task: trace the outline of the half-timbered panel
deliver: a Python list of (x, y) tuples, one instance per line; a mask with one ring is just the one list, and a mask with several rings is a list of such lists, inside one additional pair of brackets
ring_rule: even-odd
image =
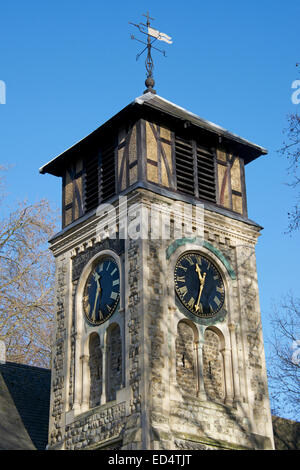
[(217, 157), (218, 178), (219, 190), (219, 204), (241, 214), (246, 215), (246, 200), (243, 164), (242, 160), (236, 155), (227, 153), (223, 150), (217, 150)]
[(158, 153), (157, 132), (156, 125), (147, 121), (146, 122), (146, 144), (147, 178), (148, 181), (156, 183), (159, 183), (158, 162)]
[(132, 129), (132, 130), (129, 143), (128, 142), (129, 147), (128, 156), (129, 162), (128, 160), (129, 172), (129, 186), (130, 186), (136, 182), (138, 177), (138, 168), (137, 163), (138, 165), (137, 144), (137, 127), (135, 124)]
[(147, 180), (164, 186), (168, 188), (174, 189), (174, 172), (172, 154), (172, 149), (171, 132), (168, 128), (146, 121), (146, 168)]
[(118, 190), (123, 191), (136, 182), (138, 178), (138, 165), (137, 144), (138, 146), (137, 137), (137, 128), (136, 124), (127, 130), (122, 128), (119, 132), (119, 140), (117, 154), (117, 162), (118, 170), (117, 168), (118, 180)]
[(75, 163), (71, 165), (65, 170), (65, 174), (63, 180), (63, 226), (69, 225), (71, 223), (83, 214), (83, 167), (82, 160), (78, 159)]

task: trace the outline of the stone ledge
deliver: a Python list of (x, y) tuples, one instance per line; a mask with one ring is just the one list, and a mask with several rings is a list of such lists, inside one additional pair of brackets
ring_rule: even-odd
[(217, 440), (209, 437), (205, 437), (197, 435), (185, 433), (175, 432), (173, 432), (174, 437), (183, 441), (187, 441), (192, 443), (194, 444), (207, 445), (211, 447), (213, 447), (217, 449), (232, 450), (250, 450), (251, 448), (249, 447), (232, 444), (222, 440)]

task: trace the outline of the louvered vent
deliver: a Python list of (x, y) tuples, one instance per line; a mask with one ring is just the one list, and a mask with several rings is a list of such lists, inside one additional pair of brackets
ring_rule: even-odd
[(115, 163), (114, 154), (115, 146), (110, 146), (112, 147), (108, 147), (101, 152), (101, 200), (104, 201), (116, 194), (115, 187)]
[(201, 147), (193, 140), (186, 140), (176, 136), (175, 139), (175, 156), (176, 166), (177, 190), (187, 194), (195, 196), (212, 202), (216, 202), (215, 173), (215, 168), (214, 155), (206, 148)]
[(85, 180), (85, 212), (88, 212), (98, 206), (99, 196), (99, 161), (97, 154), (87, 159), (86, 163)]
[(194, 195), (195, 191), (194, 182), (194, 166), (193, 149), (191, 141), (184, 140), (176, 136), (175, 141), (175, 155), (176, 167), (177, 189), (178, 190), (188, 194)]
[(199, 198), (211, 201), (216, 202), (215, 176), (214, 155), (206, 149), (197, 146), (196, 152), (197, 154), (197, 168), (198, 184)]
[(93, 156), (86, 160), (85, 183), (85, 212), (87, 212), (98, 207), (98, 205), (105, 201), (115, 194), (115, 162), (114, 155), (115, 145), (107, 146), (101, 149)]

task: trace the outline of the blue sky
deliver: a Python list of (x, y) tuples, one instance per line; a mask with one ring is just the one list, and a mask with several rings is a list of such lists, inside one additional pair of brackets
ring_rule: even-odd
[(287, 113), (299, 111), (299, 105), (291, 104), (292, 82), (300, 77), (295, 63), (300, 62), (299, 39), (300, 4), (298, 0), (281, 1), (271, 0), (241, 2), (232, 0), (207, 2), (195, 1), (119, 1), (85, 0), (19, 1), (11, 0), (1, 3), (0, 56), (0, 79), (6, 83), (6, 105), (0, 105), (0, 164), (10, 164), (11, 168), (7, 175), (8, 201), (12, 204), (17, 199), (33, 201), (47, 198), (60, 207), (61, 193), (61, 181), (53, 176), (39, 174), (40, 167), (95, 129), (143, 92), (145, 76), (144, 57), (135, 59), (141, 45), (130, 39), (130, 34), (137, 32), (128, 22), (141, 22), (148, 8), (155, 19), (153, 26), (173, 37), (173, 45), (162, 44), (168, 54), (166, 58), (158, 53), (154, 54), (156, 89), (159, 95), (239, 135), (268, 149), (269, 154), (248, 165), (246, 171), (249, 217), (265, 227), (257, 245), (257, 261), (264, 335), (269, 333), (269, 318), (273, 304), (279, 303), (287, 292), (299, 293), (299, 234), (285, 235), (288, 223), (287, 211), (292, 207), (296, 194), (288, 185), (287, 162), (278, 153), (284, 139), (282, 131), (285, 126)]

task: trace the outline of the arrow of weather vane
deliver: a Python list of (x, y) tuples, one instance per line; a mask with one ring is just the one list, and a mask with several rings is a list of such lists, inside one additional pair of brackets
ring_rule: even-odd
[(165, 51), (153, 46), (153, 43), (157, 41), (157, 40), (165, 42), (168, 44), (172, 44), (172, 38), (166, 34), (159, 31), (151, 27), (150, 20), (155, 20), (149, 16), (149, 12), (147, 12), (147, 15), (142, 14), (147, 18), (146, 24), (142, 23), (137, 24), (133, 23), (129, 23), (138, 28), (139, 31), (147, 36), (147, 43), (137, 38), (133, 35), (131, 35), (131, 39), (135, 40), (142, 43), (146, 46), (141, 52), (136, 55), (136, 61), (147, 49), (147, 55), (145, 63), (146, 68), (147, 76), (145, 83), (147, 88), (144, 93), (151, 92), (156, 93), (152, 86), (154, 86), (153, 71), (154, 66), (153, 61), (151, 54), (151, 50), (152, 48), (160, 52), (166, 57)]

